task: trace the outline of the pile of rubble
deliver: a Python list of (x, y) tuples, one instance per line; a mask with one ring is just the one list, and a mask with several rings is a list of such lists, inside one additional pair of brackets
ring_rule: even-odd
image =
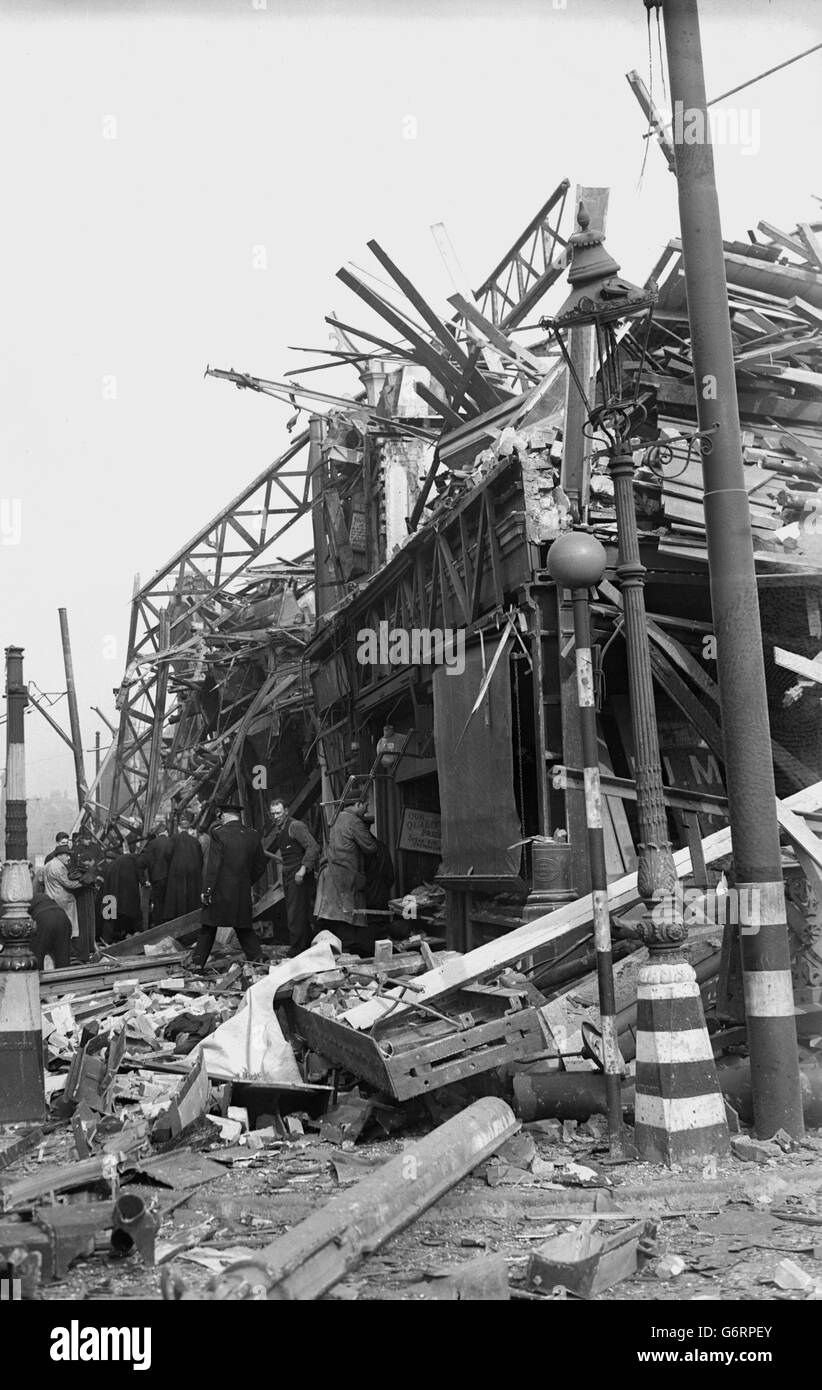
[[(395, 951), (386, 940), (371, 961), (345, 955), (326, 933), (303, 956), (252, 967), (224, 948), (206, 972), (193, 972), (183, 951), (99, 963), (42, 977), (48, 1121), (0, 1131), (0, 1263), (28, 1297), (239, 1297), (473, 1299), (596, 1297), (623, 1287), (631, 1297), (702, 1296), (697, 1288), (712, 1271), (694, 1221), (741, 1201), (756, 1225), (793, 1222), (796, 1236), (767, 1242), (780, 1256), (758, 1296), (818, 1299), (821, 1286), (802, 1227), (818, 1223), (820, 1139), (761, 1143), (739, 1133), (731, 1157), (707, 1166), (694, 1184), (668, 1171), (614, 1160), (598, 1105), (586, 1119), (523, 1117), (516, 1077), (558, 1065), (558, 1014), (523, 974), (507, 966), (429, 1005), (420, 982), (467, 961), (420, 934)], [(595, 1065), (565, 1048), (561, 1065), (590, 1071)], [(593, 1017), (583, 983), (565, 992)], [(378, 1005), (378, 1019), (357, 1028), (357, 1015)], [(374, 1254), (406, 1226), (402, 1247)], [(447, 1257), (432, 1264), (425, 1252), (433, 1244)]]

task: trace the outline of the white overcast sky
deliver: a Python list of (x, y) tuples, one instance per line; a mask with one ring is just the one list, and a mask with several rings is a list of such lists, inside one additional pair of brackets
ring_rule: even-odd
[[(68, 608), (86, 748), (93, 746), (94, 702), (113, 715), (112, 689), (121, 679), (133, 575), (146, 578), (287, 445), (284, 406), (202, 376), (207, 363), (275, 377), (299, 361), (286, 345), (327, 345), (326, 312), (365, 324), (369, 315), (333, 276), (348, 259), (368, 265), (367, 239), (375, 236), (438, 306), (451, 290), (428, 229), (442, 219), (473, 282), (480, 282), (560, 180), (611, 187), (608, 244), (630, 279), (644, 279), (667, 238), (678, 233), (675, 183), (653, 143), (641, 185), (644, 121), (624, 77), (634, 67), (649, 81), (646, 18), (642, 0), (483, 0), (333, 4), (219, 0), (202, 4), (0, 0), (0, 124), (2, 139), (0, 406), (4, 500), (21, 499), (20, 544), (0, 544), (2, 643), (26, 647), (26, 676), (47, 691), (64, 689), (57, 608)], [(786, 228), (821, 217), (819, 177), (821, 52), (728, 101), (759, 115), (759, 148), (720, 147), (716, 159), (725, 235), (739, 239), (762, 217)], [(821, 0), (704, 0), (701, 6), (708, 93), (718, 94), (822, 39)], [(29, 795), (73, 786), (71, 754), (33, 710), (27, 718)], [(653, 92), (663, 102), (655, 23), (653, 27)], [(266, 247), (268, 270), (253, 268), (253, 247)], [(116, 378), (116, 399), (104, 399), (104, 379)]]

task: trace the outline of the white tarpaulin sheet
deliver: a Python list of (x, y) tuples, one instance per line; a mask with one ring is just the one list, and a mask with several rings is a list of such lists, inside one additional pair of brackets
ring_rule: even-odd
[(248, 989), (238, 1012), (219, 1027), (192, 1054), (197, 1061), (198, 1051), (205, 1059), (209, 1075), (238, 1080), (255, 1080), (271, 1084), (302, 1085), (303, 1081), (293, 1050), (284, 1037), (274, 1012), (273, 1001), (278, 990), (287, 983), (336, 969), (334, 953), (327, 941), (312, 946), (298, 956), (271, 967), (268, 975)]

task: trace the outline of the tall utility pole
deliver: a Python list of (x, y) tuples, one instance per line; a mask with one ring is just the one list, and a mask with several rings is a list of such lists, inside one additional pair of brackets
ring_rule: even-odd
[(66, 608), (59, 608), (59, 618), (64, 660), (71, 735), (74, 756), (78, 809), (83, 811), (88, 792), (85, 774), (82, 743), (72, 657)]
[(683, 255), (692, 347), (696, 402), (700, 431), (711, 431), (709, 448), (702, 452), (705, 522), (725, 757), (726, 782), (736, 882), (741, 901), (759, 905), (754, 923), (741, 923), (741, 951), (756, 1133), (768, 1138), (781, 1128), (796, 1138), (804, 1133), (792, 986), (753, 543), (742, 455), (721, 226), (707, 111), (697, 0), (643, 0), (647, 10), (662, 8), (668, 61)]
[(23, 648), (11, 646), (6, 649), (7, 749), (5, 796), (5, 859), (9, 861), (27, 861), (27, 819), (25, 778), (24, 717), (28, 697), (23, 678)]

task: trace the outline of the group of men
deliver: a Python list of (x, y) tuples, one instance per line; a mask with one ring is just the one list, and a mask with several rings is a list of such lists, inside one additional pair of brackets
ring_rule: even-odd
[[(340, 810), (332, 825), (324, 858), (320, 845), (302, 821), (288, 814), (285, 799), (275, 795), (268, 804), (273, 828), (266, 849), (258, 832), (243, 825), (241, 806), (224, 802), (209, 835), (198, 836), (192, 817), (181, 815), (176, 833), (169, 835), (166, 821), (160, 819), (141, 850), (139, 835), (134, 831), (103, 867), (98, 909), (101, 934), (109, 944), (142, 929), (142, 886), (150, 887), (152, 923), (158, 925), (200, 910), (200, 928), (194, 951), (194, 965), (205, 965), (220, 927), (232, 927), (248, 960), (259, 960), (263, 953), (253, 926), (253, 890), (272, 859), (279, 858), (290, 956), (306, 950), (316, 932), (326, 928), (339, 937), (347, 950), (369, 955), (386, 918), (394, 872), (388, 848), (372, 833), (373, 818), (362, 800)], [(31, 907), (38, 964), (60, 968), (69, 965), (71, 937), (78, 934), (76, 897), (83, 880), (71, 871), (72, 844), (69, 835), (61, 833), (42, 870), (42, 891), (36, 892)]]
[(60, 831), (56, 837), (54, 849), (46, 856), (43, 868), (36, 882), (34, 895), (29, 910), (35, 925), (33, 948), (40, 968), (64, 968), (70, 964), (71, 940), (80, 935), (77, 896), (85, 888), (92, 888), (95, 874), (86, 870), (87, 860), (77, 863), (82, 859), (80, 837)]
[(302, 821), (288, 814), (284, 799), (274, 796), (269, 805), (273, 833), (266, 851), (257, 832), (242, 825), (239, 806), (223, 806), (220, 826), (213, 831), (204, 878), (202, 924), (194, 956), (194, 964), (205, 964), (219, 927), (232, 926), (248, 959), (259, 959), (262, 950), (252, 927), (252, 888), (265, 871), (267, 858), (279, 857), (290, 953), (292, 957), (307, 949), (316, 930), (333, 930), (346, 949), (370, 955), (377, 932), (373, 919), (386, 916), (394, 874), (389, 852), (368, 827), (372, 820), (363, 801), (340, 811), (331, 828), (327, 851), (321, 863), (321, 847)]
[(170, 922), (198, 909), (200, 905), (204, 859), (204, 842), (196, 833), (193, 817), (181, 815), (176, 834), (169, 834), (166, 820), (158, 819), (143, 849), (139, 850), (140, 835), (132, 831), (121, 850), (105, 865), (101, 894), (101, 913), (104, 935), (112, 941), (121, 940), (142, 928), (142, 909), (141, 886), (146, 885), (150, 891), (150, 911), (152, 926)]

